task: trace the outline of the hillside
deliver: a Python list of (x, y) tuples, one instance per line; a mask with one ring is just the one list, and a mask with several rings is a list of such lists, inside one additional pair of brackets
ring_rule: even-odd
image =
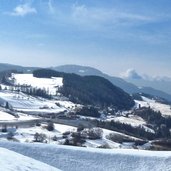
[(30, 72), (34, 70), (40, 68), (38, 67), (26, 67), (18, 65), (16, 65), (5, 63), (0, 63), (0, 72), (5, 71), (13, 70), (17, 70), (19, 72)]
[(59, 91), (65, 96), (69, 98), (72, 102), (77, 103), (90, 105), (101, 106), (112, 106), (115, 108), (120, 110), (125, 109), (129, 109), (134, 106), (134, 102), (130, 96), (125, 92), (121, 89), (115, 86), (110, 82), (104, 78), (97, 76), (82, 76), (84, 77), (74, 74), (70, 74), (53, 71), (54, 70), (40, 69), (42, 70), (37, 70), (32, 73), (36, 77), (50, 78), (53, 77), (63, 77), (63, 85), (60, 89)]

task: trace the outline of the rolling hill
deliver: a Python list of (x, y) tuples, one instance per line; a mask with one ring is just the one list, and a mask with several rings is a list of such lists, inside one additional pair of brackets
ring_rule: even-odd
[(133, 107), (134, 106), (134, 102), (130, 95), (125, 92), (121, 89), (115, 86), (109, 81), (106, 79), (102, 77), (96, 76), (81, 76), (74, 74), (69, 74), (45, 69), (41, 69), (33, 72), (33, 75), (40, 78), (63, 77), (63, 85), (60, 89), (60, 92), (65, 96), (69, 98), (72, 102), (77, 103), (89, 105), (100, 106), (111, 106), (115, 108), (120, 110), (125, 109), (129, 109)]

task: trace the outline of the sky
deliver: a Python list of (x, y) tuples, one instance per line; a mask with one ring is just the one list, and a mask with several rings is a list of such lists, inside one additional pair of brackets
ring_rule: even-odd
[(132, 69), (140, 73), (156, 76), (166, 76), (171, 77), (171, 0), (80, 0), (0, 0), (0, 63), (8, 63), (29, 66), (39, 66), (44, 67), (51, 66), (55, 66), (67, 64), (76, 64), (95, 67), (106, 73), (117, 76), (126, 71)]

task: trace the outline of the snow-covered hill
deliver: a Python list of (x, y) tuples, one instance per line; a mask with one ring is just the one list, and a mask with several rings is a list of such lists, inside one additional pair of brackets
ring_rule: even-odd
[(58, 87), (61, 87), (63, 84), (63, 78), (59, 77), (45, 78), (37, 78), (32, 75), (34, 74), (12, 74), (12, 75), (11, 79), (13, 80), (15, 85), (29, 85), (33, 87), (44, 89), (47, 91), (49, 91), (50, 94), (55, 95)]
[(58, 171), (60, 170), (56, 168), (42, 162), (36, 160), (32, 158), (30, 158), (10, 150), (4, 148), (0, 148), (0, 170), (5, 171)]
[(62, 107), (58, 107), (53, 101), (41, 98), (38, 98), (31, 96), (25, 94), (20, 92), (14, 92), (8, 90), (4, 91), (0, 91), (0, 105), (4, 107), (7, 101), (13, 108), (14, 109), (18, 111), (23, 111), (23, 112), (35, 114), (40, 113), (57, 113), (61, 112), (65, 110), (66, 109)]
[(171, 116), (171, 106), (169, 105), (160, 103), (155, 100), (147, 98), (147, 97), (142, 96), (142, 100), (144, 101), (136, 100), (137, 105), (138, 104), (140, 104), (141, 107), (149, 107), (156, 111), (160, 111), (162, 115)]
[(171, 171), (171, 152), (156, 152), (152, 151), (130, 150), (126, 150), (122, 149), (114, 150), (83, 148), (66, 146), (48, 145), (40, 144), (34, 145), (30, 144), (8, 143), (0, 142), (0, 147), (4, 147), (35, 159), (60, 169), (64, 171), (118, 171)]

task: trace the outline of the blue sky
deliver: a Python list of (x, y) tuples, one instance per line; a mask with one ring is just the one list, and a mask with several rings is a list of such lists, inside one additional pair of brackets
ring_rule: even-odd
[(16, 64), (28, 66), (55, 66), (65, 64), (76, 64), (92, 66), (98, 68), (107, 73), (114, 75), (118, 75), (128, 69), (132, 68), (141, 73), (152, 75), (171, 76), (171, 1), (169, 0), (85, 0), (10, 0), (0, 0), (0, 62)]

